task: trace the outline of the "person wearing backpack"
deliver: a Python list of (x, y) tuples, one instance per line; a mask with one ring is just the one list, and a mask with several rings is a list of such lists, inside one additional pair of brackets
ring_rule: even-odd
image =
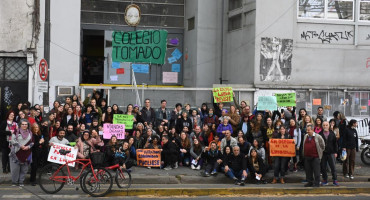
[(205, 165), (205, 169), (204, 174), (207, 178), (208, 177), (211, 175), (216, 175), (220, 164), (222, 163), (222, 155), (220, 151), (218, 150), (216, 142), (212, 141), (211, 143), (211, 147), (210, 148), (206, 146), (203, 151), (201, 156), (204, 160), (206, 164)]

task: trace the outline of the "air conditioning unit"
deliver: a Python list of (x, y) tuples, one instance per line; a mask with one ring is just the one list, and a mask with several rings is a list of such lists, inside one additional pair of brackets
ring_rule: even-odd
[(74, 86), (58, 86), (57, 95), (58, 96), (72, 96), (74, 93)]

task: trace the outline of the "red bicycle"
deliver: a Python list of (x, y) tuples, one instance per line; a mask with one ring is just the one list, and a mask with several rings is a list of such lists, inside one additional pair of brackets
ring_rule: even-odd
[(116, 171), (115, 180), (116, 183), (119, 188), (129, 188), (131, 185), (132, 180), (131, 179), (131, 175), (129, 171), (128, 170), (121, 167), (119, 166), (121, 165), (117, 164), (109, 167), (107, 167), (104, 169)]
[[(108, 170), (104, 168), (98, 167), (94, 168), (92, 164), (91, 159), (77, 159), (69, 162), (66, 158), (66, 163), (60, 166), (60, 165), (51, 163), (43, 167), (39, 175), (39, 183), (40, 187), (45, 193), (52, 194), (59, 192), (67, 182), (67, 185), (74, 185), (77, 180), (81, 177), (80, 182), (81, 189), (86, 193), (92, 196), (96, 197), (100, 197), (105, 195), (110, 192), (113, 184), (113, 180), (112, 176)], [(69, 165), (67, 165), (72, 163), (81, 164), (82, 166), (81, 170), (77, 176), (73, 176), (70, 169)], [(60, 150), (59, 151), (60, 154), (65, 156), (72, 151)]]

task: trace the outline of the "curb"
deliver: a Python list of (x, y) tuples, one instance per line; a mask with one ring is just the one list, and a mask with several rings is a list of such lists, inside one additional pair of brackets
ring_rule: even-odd
[(129, 189), (125, 191), (121, 190), (112, 190), (106, 197), (129, 196), (145, 196), (149, 195), (154, 196), (198, 196), (231, 195), (282, 195), (313, 194), (357, 194), (361, 193), (370, 194), (370, 188), (356, 188), (352, 187), (340, 188), (333, 187), (331, 188), (326, 187), (324, 188), (293, 188), (250, 188), (243, 187), (239, 188), (201, 188), (203, 189), (195, 188), (172, 188), (150, 189)]

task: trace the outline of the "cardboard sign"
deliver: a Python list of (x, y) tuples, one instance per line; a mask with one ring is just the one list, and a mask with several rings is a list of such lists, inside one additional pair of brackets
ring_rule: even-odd
[(120, 31), (114, 31), (112, 34), (112, 60), (115, 62), (139, 62), (143, 63), (164, 64), (166, 54), (167, 46), (167, 36), (168, 34), (166, 30), (139, 30), (137, 31), (126, 32)]
[(133, 129), (133, 120), (134, 116), (132, 115), (118, 114), (114, 114), (113, 117), (113, 124), (123, 124), (125, 125), (125, 129)]
[(279, 93), (275, 94), (277, 101), (278, 106), (286, 107), (289, 106), (296, 106), (296, 94), (294, 93), (284, 93), (278, 94)]
[(138, 149), (136, 150), (137, 158), (137, 164), (138, 166), (153, 167), (160, 167), (161, 161), (161, 150), (159, 149)]
[(222, 87), (218, 88), (213, 88), (213, 91), (214, 103), (231, 102), (233, 101), (233, 92), (232, 87)]
[[(60, 144), (54, 143), (54, 144), (50, 149), (47, 160), (50, 162), (58, 164), (65, 164), (66, 162), (66, 160), (71, 161), (76, 160), (77, 154), (78, 149), (76, 148)], [(60, 150), (63, 149), (67, 151), (72, 151), (66, 155), (60, 155), (59, 150)], [(72, 167), (76, 166), (75, 165), (75, 162), (67, 164)]]
[(272, 111), (277, 110), (277, 101), (275, 96), (259, 96), (258, 99), (257, 110), (267, 110)]
[(114, 134), (117, 138), (118, 139), (125, 139), (125, 124), (104, 124), (103, 127), (103, 139), (111, 139), (111, 138)]
[(294, 139), (270, 139), (270, 156), (285, 157), (295, 157), (296, 155), (295, 148)]

